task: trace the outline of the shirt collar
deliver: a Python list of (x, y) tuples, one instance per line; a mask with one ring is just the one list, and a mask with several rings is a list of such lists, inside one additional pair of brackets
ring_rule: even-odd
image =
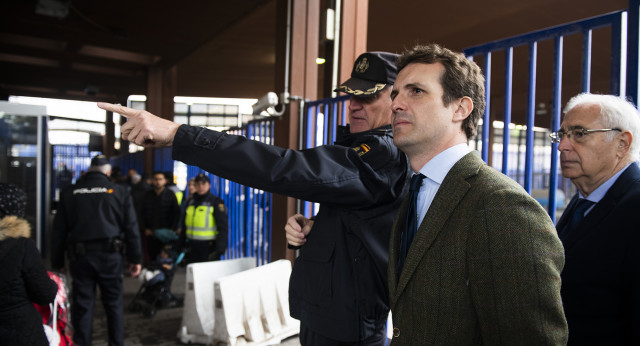
[[(632, 164), (630, 163), (611, 177), (592, 192), (586, 199), (595, 203), (597, 203), (601, 200), (623, 172)], [(585, 198), (579, 191), (579, 198)]]
[(434, 157), (421, 168), (420, 172), (428, 178), (439, 184), (441, 184), (451, 168), (463, 157), (471, 151), (471, 150), (465, 142), (451, 147), (443, 151)]

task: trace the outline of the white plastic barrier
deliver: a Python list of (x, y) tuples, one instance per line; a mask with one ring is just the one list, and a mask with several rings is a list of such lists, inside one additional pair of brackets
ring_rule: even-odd
[(256, 267), (256, 258), (241, 258), (231, 260), (195, 263), (187, 265), (183, 314), (180, 330), (178, 332), (179, 339), (184, 343), (193, 343), (208, 344), (213, 341), (214, 327), (214, 303), (216, 300), (214, 293), (214, 282), (219, 278)]
[(222, 342), (232, 346), (237, 345), (268, 345), (279, 344), (284, 339), (299, 333), (299, 321), (290, 317), (288, 302), (288, 287), (291, 270), (291, 263), (287, 260), (280, 260), (256, 268), (219, 278), (215, 283), (216, 310), (215, 315), (214, 342)]

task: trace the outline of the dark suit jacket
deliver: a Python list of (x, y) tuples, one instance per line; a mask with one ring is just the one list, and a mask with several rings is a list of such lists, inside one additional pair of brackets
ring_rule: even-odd
[(389, 283), (394, 332), (399, 335), (393, 339), (393, 345), (558, 345), (565, 344), (567, 339), (567, 327), (561, 304), (560, 291), (560, 272), (564, 262), (563, 249), (552, 222), (545, 210), (514, 181), (484, 164), (475, 151), (465, 156), (454, 165), (443, 181), (411, 245), (399, 281), (397, 270), (400, 238), (407, 210), (406, 198), (396, 217), (390, 243)]
[(562, 288), (561, 292), (570, 331), (569, 344), (580, 345), (640, 345), (640, 227), (638, 221), (640, 210), (640, 168), (634, 163), (622, 173), (600, 202), (596, 204), (583, 220), (579, 227), (567, 235), (565, 227), (576, 203), (577, 194), (572, 200), (556, 226), (566, 251), (566, 265), (562, 274)]

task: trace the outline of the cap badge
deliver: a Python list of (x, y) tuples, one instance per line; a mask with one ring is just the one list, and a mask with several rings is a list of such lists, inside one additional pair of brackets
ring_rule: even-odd
[(363, 73), (368, 69), (369, 65), (369, 63), (366, 57), (359, 61), (355, 67), (355, 71), (359, 73)]

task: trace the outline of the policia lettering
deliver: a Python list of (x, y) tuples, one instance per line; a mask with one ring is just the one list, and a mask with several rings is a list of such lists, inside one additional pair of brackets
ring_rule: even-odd
[[(215, 219), (213, 215), (215, 208), (208, 203), (197, 206), (189, 205), (186, 210), (185, 222), (186, 230), (186, 237), (190, 239), (206, 241), (211, 240), (215, 240), (218, 234), (218, 232)], [(219, 207), (224, 211), (224, 204)]]

